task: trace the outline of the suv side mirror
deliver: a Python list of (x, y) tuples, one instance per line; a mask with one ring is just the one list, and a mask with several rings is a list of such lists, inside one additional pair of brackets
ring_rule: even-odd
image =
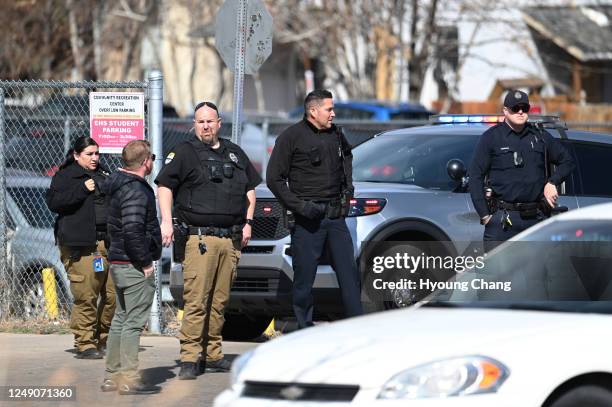
[(447, 172), (450, 178), (454, 181), (458, 182), (460, 184), (452, 191), (457, 192), (466, 192), (468, 187), (469, 177), (466, 176), (467, 172), (465, 165), (463, 161), (459, 159), (452, 159), (447, 162)]
[(450, 178), (455, 181), (459, 182), (463, 181), (463, 179), (466, 175), (467, 171), (465, 165), (463, 161), (459, 159), (452, 159), (447, 162), (447, 172)]

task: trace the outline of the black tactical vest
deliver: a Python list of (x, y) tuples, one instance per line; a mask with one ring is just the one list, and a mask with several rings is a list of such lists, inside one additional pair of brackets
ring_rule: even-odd
[(221, 155), (205, 144), (198, 140), (190, 142), (197, 154), (201, 167), (200, 175), (195, 184), (189, 188), (180, 188), (176, 201), (182, 209), (193, 213), (215, 215), (227, 215), (244, 217), (246, 215), (247, 201), (246, 193), (247, 187), (246, 162), (242, 162), (242, 156), (233, 144), (225, 143), (225, 150), (223, 146), (218, 150), (224, 150)]

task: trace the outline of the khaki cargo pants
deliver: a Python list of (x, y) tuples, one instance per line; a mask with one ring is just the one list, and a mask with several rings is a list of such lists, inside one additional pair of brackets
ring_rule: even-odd
[(224, 322), (224, 310), (229, 300), (231, 286), (235, 277), (240, 254), (240, 241), (212, 236), (202, 236), (202, 241), (206, 244), (207, 250), (204, 254), (199, 253), (199, 236), (190, 235), (186, 244), (185, 257), (183, 264), (184, 288), (184, 314), (179, 336), (180, 344), (180, 356), (181, 362), (197, 362), (200, 352), (203, 359), (206, 350), (206, 361), (216, 361), (223, 358), (221, 334)]
[[(100, 348), (106, 346), (107, 337), (115, 310), (116, 298), (115, 288), (110, 275), (107, 259), (107, 252), (103, 241), (97, 241), (97, 247), (68, 248), (64, 246), (60, 247), (61, 259), (67, 272), (70, 283), (70, 289), (74, 299), (71, 316), (70, 326), (75, 338), (75, 347), (79, 353), (91, 348)], [(93, 268), (94, 254), (96, 250), (102, 255), (105, 269), (101, 272), (95, 272)], [(80, 259), (71, 259), (71, 252), (76, 249), (80, 251)]]

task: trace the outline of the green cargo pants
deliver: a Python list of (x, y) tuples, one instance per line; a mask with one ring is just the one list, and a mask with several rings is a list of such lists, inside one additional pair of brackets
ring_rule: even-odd
[(135, 268), (130, 264), (111, 264), (110, 271), (116, 286), (117, 296), (117, 306), (110, 330), (106, 356), (106, 369), (105, 378), (116, 379), (118, 375), (129, 381), (138, 381), (139, 377), (138, 370), (138, 356), (140, 336), (149, 317), (155, 291), (155, 281), (154, 274), (145, 277), (143, 272)]
[(197, 362), (200, 353), (204, 356), (205, 349), (207, 361), (216, 361), (223, 358), (221, 333), (224, 322), (224, 310), (229, 300), (231, 286), (235, 277), (240, 254), (240, 241), (212, 236), (201, 237), (208, 250), (202, 255), (199, 249), (199, 237), (195, 235), (190, 235), (186, 244), (185, 259), (183, 266), (184, 288), (184, 314), (179, 336), (180, 344), (180, 362)]
[[(70, 289), (74, 299), (71, 315), (70, 327), (74, 335), (76, 351), (81, 352), (91, 348), (100, 348), (106, 346), (107, 337), (115, 309), (116, 294), (114, 285), (109, 273), (107, 259), (107, 252), (103, 241), (98, 241), (97, 246), (85, 247), (60, 247), (61, 259), (67, 272), (70, 283)], [(97, 250), (103, 258), (104, 268), (103, 272), (95, 272), (93, 268), (94, 254)]]

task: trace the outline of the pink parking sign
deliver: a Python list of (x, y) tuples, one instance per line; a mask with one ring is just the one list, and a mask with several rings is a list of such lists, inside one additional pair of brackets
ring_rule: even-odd
[(125, 145), (132, 140), (144, 140), (144, 94), (128, 92), (90, 92), (90, 127), (91, 137), (99, 144), (101, 153), (120, 153)]

